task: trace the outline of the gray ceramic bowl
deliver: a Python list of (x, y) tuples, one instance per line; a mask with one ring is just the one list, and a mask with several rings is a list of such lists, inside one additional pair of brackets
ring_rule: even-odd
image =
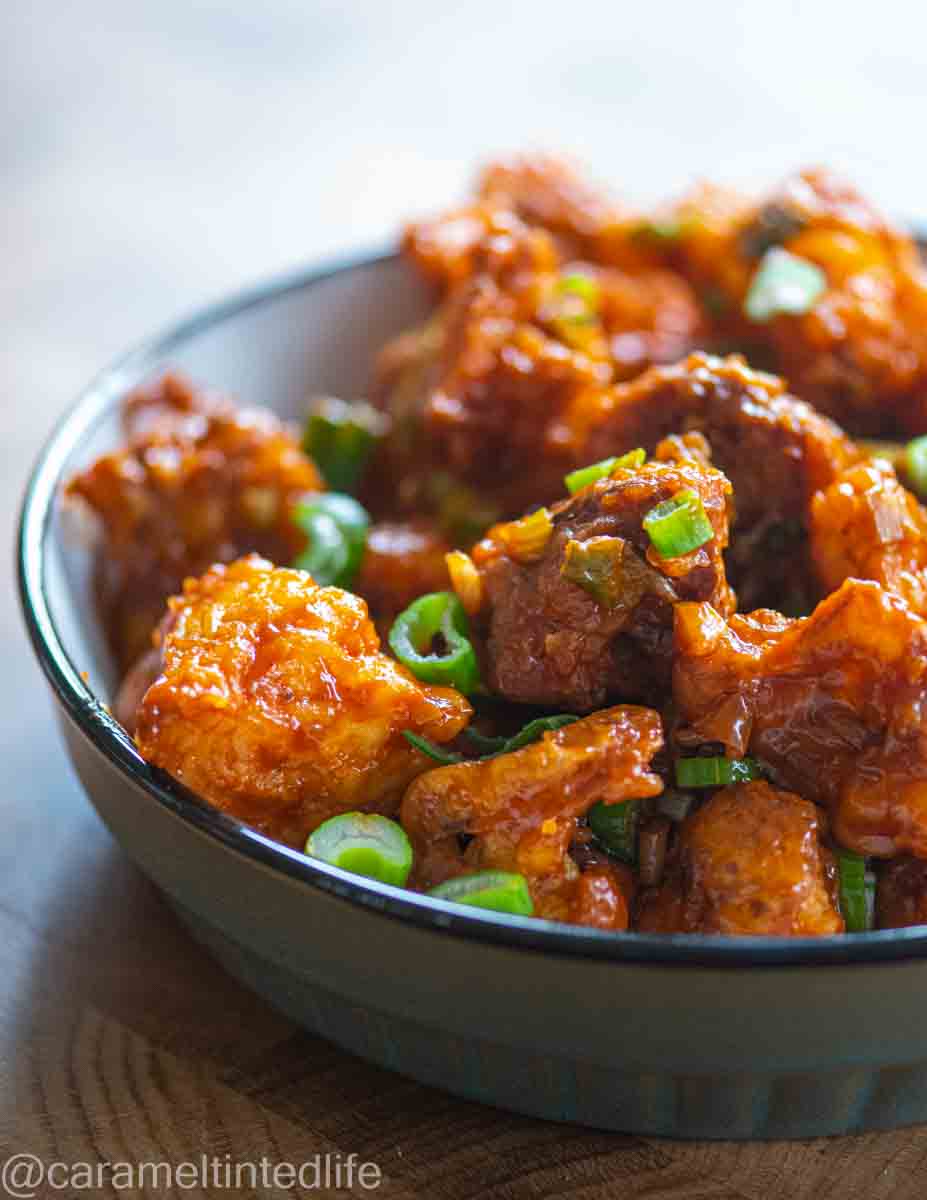
[(102, 819), (141, 868), (162, 888), (197, 938), (234, 974), (303, 1026), (372, 1061), (461, 1095), (538, 1116), (617, 1130), (688, 1137), (763, 1138), (835, 1134), (927, 1120), (927, 928), (829, 938), (789, 940), (614, 934), (464, 909), (353, 877), (289, 851), (211, 809), (142, 760), (106, 708), (115, 682), (90, 603), (86, 555), (64, 537), (58, 501), (61, 481), (118, 439), (117, 407), (126, 391), (167, 364), (285, 415), (296, 415), (312, 391), (362, 395), (375, 349), (426, 310), (426, 298), (399, 259), (382, 255), (291, 276), (205, 312), (126, 357), (98, 378), (59, 427), (38, 461), (23, 506), (19, 568), (24, 611), (31, 639), (56, 701), (60, 724), (76, 769)]

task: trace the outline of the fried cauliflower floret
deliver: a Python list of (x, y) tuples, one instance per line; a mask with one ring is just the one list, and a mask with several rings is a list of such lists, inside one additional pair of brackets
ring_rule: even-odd
[(833, 483), (814, 497), (811, 509), (811, 547), (815, 569), (824, 594), (836, 589), (847, 577), (874, 580), (906, 601), (911, 608), (922, 616), (927, 615), (927, 514), (914, 495), (902, 486), (891, 466), (885, 461), (876, 460), (859, 464), (841, 473)]
[(878, 928), (899, 928), (927, 924), (927, 860), (904, 857), (900, 857), (882, 865), (878, 873), (876, 896), (876, 923)]
[(491, 498), (500, 516), (513, 515), (532, 502), (551, 480), (555, 490), (564, 470), (565, 450), (559, 442), (565, 414), (617, 379), (630, 377), (654, 362), (672, 362), (690, 349), (702, 323), (698, 307), (686, 282), (664, 269), (625, 270), (577, 257), (581, 242), (531, 222), (534, 205), (517, 205), (507, 192), (495, 189), (479, 205), (409, 228), (404, 245), (414, 264), (445, 288), (442, 306), (420, 331), (404, 334), (382, 352), (373, 387), (374, 399), (391, 414), (393, 431), (385, 451), (391, 477), (399, 480), (399, 501), (410, 507), (434, 509), (434, 498), (427, 493), (426, 465)]
[(415, 849), (414, 886), (425, 889), (460, 874), (489, 869), (519, 872), (527, 879), (537, 916), (613, 929), (628, 928), (629, 874), (616, 865), (598, 863), (583, 873), (569, 853), (579, 819), (598, 800), (610, 804), (660, 794), (663, 782), (647, 766), (663, 742), (660, 716), (647, 709), (628, 707), (608, 709), (544, 735), (540, 741), (520, 750), (486, 760), (444, 767), (429, 772), (412, 783), (402, 802), (401, 819)]
[(888, 858), (905, 852), (927, 856), (927, 623), (877, 583), (849, 579), (806, 619), (792, 620), (764, 610), (724, 620), (707, 604), (676, 607), (673, 695), (682, 725), (675, 736), (686, 747), (720, 742), (732, 756), (753, 755), (770, 767), (778, 783), (830, 808), (834, 835), (841, 845), (862, 854)]
[[(492, 690), (509, 700), (587, 712), (619, 698), (660, 703), (668, 690), (671, 669), (673, 606), (683, 600), (709, 600), (720, 612), (733, 612), (735, 599), (726, 581), (722, 553), (727, 544), (727, 512), (732, 487), (720, 472), (688, 461), (621, 468), (553, 507), (544, 544), (525, 540), (537, 518), (496, 526), (472, 553), (481, 576), (480, 607), (473, 619), (486, 636), (487, 681)], [(685, 556), (663, 560), (655, 550), (642, 521), (658, 505), (686, 491), (698, 494), (714, 535)]]
[(634, 381), (608, 389), (567, 415), (561, 438), (563, 445), (573, 438), (572, 456), (578, 463), (593, 462), (638, 445), (650, 451), (661, 441), (674, 435), (701, 433), (709, 443), (713, 465), (727, 475), (734, 488), (736, 514), (728, 557), (728, 572), (744, 609), (762, 605), (802, 610), (814, 594), (805, 552), (811, 496), (831, 483), (839, 471), (860, 457), (860, 452), (838, 427), (787, 392), (783, 380), (751, 369), (739, 355), (722, 359), (697, 352), (675, 366), (651, 369)]
[[(710, 298), (722, 333), (762, 347), (800, 395), (857, 435), (915, 434), (927, 431), (927, 279), (913, 239), (891, 226), (854, 188), (829, 172), (817, 168), (792, 176), (766, 200), (752, 203), (709, 188), (683, 201), (676, 212), (679, 235), (669, 255), (703, 297)], [(827, 286), (805, 313), (776, 315), (766, 323), (750, 322), (743, 306), (760, 259), (771, 247), (779, 247), (821, 269)]]
[(844, 932), (844, 922), (833, 900), (832, 861), (821, 843), (818, 814), (814, 805), (792, 793), (775, 789), (765, 782), (754, 782), (721, 789), (683, 823), (664, 882), (640, 894), (636, 925), (640, 931), (667, 933), (716, 933), (734, 935), (812, 936)]
[(487, 253), (498, 249), (498, 238), (514, 223), (541, 232), (555, 249), (559, 260), (583, 258), (599, 262), (602, 248), (611, 242), (613, 229), (621, 228), (629, 215), (602, 191), (591, 186), (565, 160), (543, 155), (531, 157), (514, 157), (489, 164), (479, 175), (473, 203), (411, 224), (404, 233), (403, 249), (423, 274), (446, 289), (476, 273), (486, 264)]
[(510, 208), (526, 223), (544, 228), (555, 235), (570, 256), (598, 259), (614, 228), (627, 219), (627, 211), (603, 190), (592, 185), (565, 159), (547, 155), (515, 156), (490, 163), (481, 173), (476, 190), (481, 200)]
[(100, 521), (102, 536), (96, 559), (97, 586), (103, 621), (120, 667), (128, 669), (147, 648), (168, 596), (178, 591), (185, 577), (252, 551), (287, 565), (304, 546), (305, 537), (293, 521), (293, 506), (303, 494), (324, 488), (314, 465), (302, 452), (297, 441), (266, 409), (236, 410), (230, 403), (197, 391), (180, 378), (168, 375), (128, 397), (124, 411), (127, 445), (102, 457), (68, 483), (67, 494), (86, 502)]
[(288, 845), (300, 846), (317, 825), (334, 814), (355, 809), (393, 814), (408, 783), (429, 765), (428, 759), (402, 737), (407, 729), (442, 744), (460, 733), (471, 713), (468, 702), (454, 690), (423, 685), (383, 652), (363, 601), (339, 589), (318, 587), (307, 573), (278, 567), (254, 555), (186, 581), (182, 595), (170, 600), (171, 626), (163, 640), (162, 673), (144, 695), (137, 716), (136, 740), (141, 754), (217, 807)]

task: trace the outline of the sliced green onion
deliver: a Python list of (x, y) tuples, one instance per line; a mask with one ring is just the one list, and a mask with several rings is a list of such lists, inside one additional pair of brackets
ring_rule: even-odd
[(453, 765), (465, 761), (462, 755), (455, 752), (446, 750), (429, 739), (409, 731), (403, 731), (404, 738), (414, 747), (422, 752), (435, 761), (443, 765)]
[(640, 820), (640, 801), (632, 799), (613, 804), (597, 803), (590, 808), (587, 815), (589, 825), (596, 837), (608, 851), (630, 866), (636, 865), (638, 858), (638, 836)]
[(706, 788), (721, 787), (736, 783), (752, 781), (762, 777), (762, 772), (758, 762), (752, 758), (732, 759), (724, 757), (691, 757), (677, 760), (675, 769), (676, 783), (680, 788)]
[(764, 323), (779, 314), (798, 315), (809, 312), (827, 288), (827, 277), (818, 266), (779, 247), (774, 247), (766, 251), (751, 281), (744, 304), (745, 315), (753, 322)]
[(589, 338), (595, 339), (600, 295), (599, 284), (595, 278), (579, 272), (563, 274), (556, 283), (553, 295), (547, 303), (543, 304), (539, 316), (550, 325), (555, 335), (573, 348), (581, 351), (589, 348)]
[(308, 571), (320, 586), (346, 586), (352, 574), (350, 570), (350, 546), (346, 536), (336, 521), (328, 514), (320, 511), (304, 512), (299, 518), (299, 524), (309, 539), (308, 548), (295, 560), (294, 565), (298, 569)]
[(927, 436), (922, 436), (909, 441), (904, 450), (904, 466), (909, 481), (913, 489), (921, 497), (927, 497)]
[(431, 889), (428, 894), (433, 897), (469, 906), (522, 915), (533, 915), (533, 905), (525, 877), (519, 874), (497, 871), (486, 871), (468, 875), (455, 877)]
[(643, 449), (639, 448), (618, 457), (611, 457), (586, 467), (578, 469), (565, 476), (564, 481), (566, 487), (570, 494), (574, 494), (598, 480), (609, 476), (617, 468), (635, 469), (643, 465), (646, 460), (646, 453)]
[(862, 856), (848, 851), (840, 850), (837, 854), (840, 906), (847, 932), (864, 932), (872, 928), (874, 905), (874, 877), (866, 869), (866, 859)]
[(489, 752), (481, 758), (490, 758), (518, 750), (539, 740), (545, 732), (553, 731), (579, 720), (577, 716), (570, 714), (557, 714), (532, 720), (516, 733), (508, 738), (500, 737), (488, 737), (470, 729), (466, 730), (466, 736)]
[(617, 537), (599, 536), (582, 543), (570, 538), (565, 548), (561, 572), (562, 577), (582, 588), (591, 595), (596, 602), (606, 607), (614, 605), (620, 596), (622, 580), (621, 566), (627, 545), (624, 539)]
[[(388, 637), (389, 644), (398, 660), (421, 681), (453, 687), (465, 694), (473, 692), (479, 684), (479, 669), (475, 650), (469, 638), (469, 623), (461, 602), (453, 592), (439, 592), (420, 597), (396, 618)], [(438, 648), (434, 648), (435, 639), (441, 639)]]
[(377, 440), (387, 429), (386, 417), (364, 402), (349, 403), (333, 397), (324, 397), (316, 401), (307, 419), (303, 437), (303, 450), (313, 459), (329, 487), (338, 491), (352, 492), (359, 481)]
[(305, 849), (307, 855), (348, 871), (400, 887), (405, 885), (412, 866), (413, 851), (406, 833), (398, 823), (378, 814), (351, 812), (336, 816), (322, 823), (308, 838)]
[(715, 534), (698, 493), (686, 488), (670, 499), (659, 504), (647, 513), (643, 520), (643, 526), (659, 555), (663, 558), (675, 558), (689, 553), (709, 541)]
[(355, 578), (365, 551), (370, 519), (365, 509), (352, 497), (337, 493), (321, 493), (307, 497), (295, 506), (294, 519), (299, 527), (306, 533), (309, 543), (306, 550), (295, 561), (294, 566), (309, 572), (317, 583), (323, 586), (349, 587)]

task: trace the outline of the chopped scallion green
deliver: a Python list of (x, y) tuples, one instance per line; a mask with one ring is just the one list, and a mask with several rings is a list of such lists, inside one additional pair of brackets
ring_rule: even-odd
[(307, 496), (295, 506), (294, 521), (307, 534), (308, 546), (293, 564), (296, 568), (308, 571), (320, 586), (350, 587), (358, 570), (365, 551), (370, 519), (365, 509), (353, 497), (331, 492)]
[(533, 905), (525, 877), (519, 874), (497, 871), (486, 871), (473, 874), (455, 877), (431, 889), (428, 894), (433, 897), (464, 905), (520, 915), (533, 915)]
[(863, 856), (841, 849), (837, 854), (840, 906), (847, 932), (864, 932), (872, 928), (874, 907), (874, 877), (866, 870), (866, 860)]
[(632, 799), (613, 804), (598, 802), (589, 809), (587, 817), (590, 828), (596, 837), (609, 852), (631, 866), (637, 864), (638, 854), (638, 833), (640, 821), (640, 801)]
[[(465, 694), (473, 692), (479, 684), (479, 670), (475, 650), (469, 638), (469, 623), (461, 602), (453, 592), (440, 592), (421, 596), (397, 617), (389, 633), (388, 642), (397, 659), (419, 679), (425, 682), (453, 687)], [(436, 638), (440, 644), (435, 646)]]
[(330, 818), (317, 827), (309, 837), (305, 849), (307, 855), (348, 871), (400, 887), (405, 885), (412, 866), (413, 852), (408, 838), (401, 825), (379, 814), (349, 812)]
[(709, 541), (715, 534), (700, 497), (694, 491), (686, 489), (656, 506), (644, 517), (643, 526), (658, 554), (663, 558), (675, 558), (689, 553)]
[(914, 491), (922, 498), (927, 498), (927, 436), (920, 436), (907, 443), (904, 453), (904, 462), (905, 472)]
[(315, 402), (308, 416), (303, 437), (303, 450), (312, 458), (330, 488), (343, 492), (352, 492), (360, 479), (378, 438), (382, 436), (387, 427), (387, 419), (365, 402), (349, 403), (333, 397), (322, 397)]
[(753, 758), (732, 759), (719, 757), (697, 757), (678, 759), (675, 767), (676, 783), (681, 788), (706, 788), (721, 787), (740, 782), (747, 782), (761, 778), (762, 773), (759, 764)]
[(564, 483), (570, 494), (574, 494), (600, 479), (608, 477), (615, 470), (620, 468), (634, 469), (643, 465), (646, 460), (646, 452), (639, 448), (617, 457), (612, 457), (586, 467), (578, 469), (565, 476)]
[(799, 315), (809, 312), (827, 288), (827, 277), (818, 266), (779, 247), (774, 247), (766, 251), (751, 281), (744, 304), (745, 315), (754, 323), (764, 323), (778, 315)]

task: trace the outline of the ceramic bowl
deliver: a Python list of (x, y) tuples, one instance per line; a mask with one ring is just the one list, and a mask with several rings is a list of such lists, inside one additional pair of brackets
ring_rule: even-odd
[(19, 566), (23, 610), (35, 651), (48, 680), (71, 759), (92, 803), (125, 850), (165, 893), (194, 935), (235, 975), (304, 1027), (376, 1063), (462, 1096), (541, 1117), (616, 1130), (681, 1137), (765, 1138), (847, 1133), (927, 1120), (927, 927), (812, 940), (617, 934), (465, 909), (355, 877), (287, 850), (210, 808), (143, 760), (107, 710), (116, 683), (90, 598), (88, 552), (70, 536), (59, 504), (61, 481), (119, 440), (118, 408), (127, 390), (168, 366), (286, 416), (297, 416), (312, 392), (363, 395), (377, 347), (426, 312), (429, 299), (401, 261), (388, 253), (300, 272), (213, 307), (128, 355), (98, 377), (55, 431), (36, 465), (22, 509)]

